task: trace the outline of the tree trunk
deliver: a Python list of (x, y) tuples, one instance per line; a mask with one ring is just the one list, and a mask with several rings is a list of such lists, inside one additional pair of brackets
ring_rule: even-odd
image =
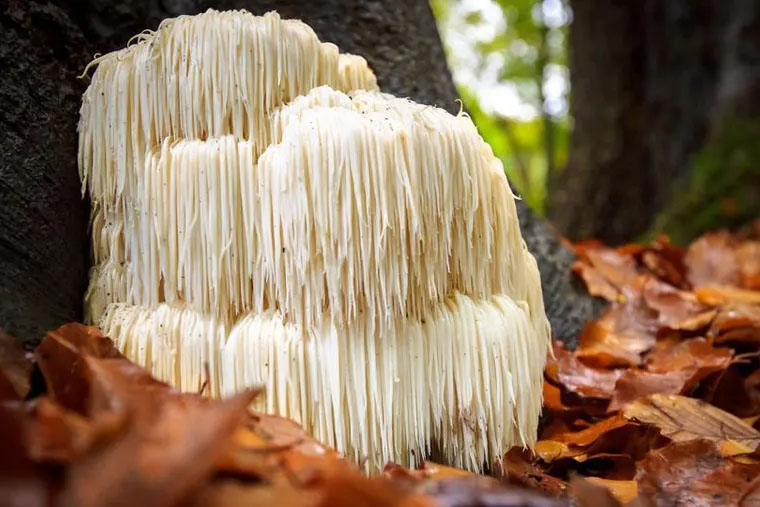
[(751, 20), (754, 0), (667, 0), (616, 1), (598, 0), (570, 0), (573, 16), (569, 37), (573, 128), (568, 166), (550, 185), (549, 215), (561, 231), (573, 239), (596, 238), (613, 243), (629, 241), (651, 229), (658, 212), (673, 199), (673, 191), (687, 181), (695, 154), (704, 143), (722, 106), (718, 103), (727, 59), (739, 49), (734, 26)]
[[(326, 0), (313, 5), (297, 0), (162, 0), (126, 3), (95, 0), (70, 1), (60, 0), (55, 2), (73, 21), (65, 26), (92, 53), (109, 51), (124, 46), (130, 37), (146, 28), (154, 29), (163, 18), (200, 12), (210, 7), (219, 9), (244, 8), (258, 15), (276, 8), (284, 18), (299, 18), (312, 26), (322, 40), (335, 43), (344, 51), (364, 56), (377, 75), (379, 84), (384, 91), (456, 112), (458, 96), (448, 70), (433, 16), (426, 0)], [(27, 66), (29, 80), (17, 83), (3, 79), (2, 88), (12, 95), (18, 85), (33, 90), (40, 84), (52, 88), (63, 85), (74, 88), (68, 102), (75, 102), (63, 109), (56, 100), (24, 102), (24, 106), (42, 116), (53, 114), (65, 119), (65, 124), (57, 125), (55, 144), (49, 141), (46, 152), (50, 159), (60, 161), (51, 175), (42, 162), (30, 169), (22, 164), (23, 154), (35, 150), (35, 137), (22, 137), (17, 143), (20, 155), (8, 164), (9, 170), (3, 178), (15, 186), (18, 196), (13, 210), (32, 228), (38, 219), (29, 206), (39, 191), (22, 185), (28, 172), (40, 173), (44, 191), (60, 198), (44, 202), (44, 212), (65, 222), (66, 227), (54, 227), (28, 235), (19, 235), (8, 242), (9, 253), (0, 262), (4, 301), (0, 326), (29, 340), (39, 339), (43, 330), (79, 316), (87, 261), (84, 234), (87, 221), (80, 202), (75, 163), (76, 139), (76, 110), (83, 83), (73, 81), (72, 75), (87, 63), (78, 54), (67, 61), (53, 61), (43, 54)], [(518, 206), (524, 238), (537, 258), (542, 274), (547, 310), (555, 333), (569, 343), (575, 342), (585, 320), (591, 318), (598, 306), (573, 279), (569, 269), (574, 255), (556, 239), (545, 223), (539, 220), (520, 202)], [(21, 278), (8, 279), (7, 268), (20, 269), (28, 264), (26, 251), (35, 245), (49, 245), (50, 252), (27, 273), (39, 280), (56, 280), (57, 286), (69, 289), (64, 299), (58, 291), (30, 291)], [(63, 77), (39, 76), (31, 68), (58, 65), (49, 72)], [(1, 214), (0, 232), (16, 226)], [(55, 257), (64, 246), (71, 257), (62, 262)], [(18, 127), (21, 137), (29, 125), (20, 117)], [(47, 39), (43, 44), (53, 48), (58, 42)], [(35, 9), (36, 2), (29, 2), (26, 9)], [(12, 67), (16, 64), (10, 59), (5, 64)], [(30, 37), (19, 39), (34, 44)]]

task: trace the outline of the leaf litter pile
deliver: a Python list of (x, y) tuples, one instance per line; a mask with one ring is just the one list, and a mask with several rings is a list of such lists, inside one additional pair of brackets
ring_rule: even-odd
[(662, 238), (647, 246), (629, 245), (613, 249), (596, 242), (577, 243), (575, 271), (591, 293), (610, 302), (600, 317), (586, 326), (577, 350), (571, 352), (556, 341), (545, 372), (543, 417), (534, 451), (513, 448), (492, 470), (501, 477), (478, 476), (426, 461), (414, 471), (389, 464), (381, 476), (365, 477), (336, 453), (313, 440), (295, 422), (247, 410), (258, 391), (250, 391), (222, 401), (175, 390), (124, 358), (97, 329), (71, 323), (47, 334), (34, 354), (25, 354), (16, 340), (0, 333), (0, 431), (4, 440), (0, 457), (0, 502), (4, 505), (101, 505), (180, 506), (249, 505), (342, 506), (586, 505), (597, 507), (623, 505), (760, 505), (760, 222), (737, 234), (721, 232), (705, 235), (683, 251)]

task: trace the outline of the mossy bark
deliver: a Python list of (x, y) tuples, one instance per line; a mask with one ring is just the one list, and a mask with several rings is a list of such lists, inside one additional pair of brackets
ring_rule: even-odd
[[(682, 199), (681, 190), (693, 180), (692, 171), (705, 145), (724, 135), (719, 132), (727, 111), (738, 108), (745, 110), (760, 97), (760, 4), (753, 0), (645, 0), (613, 3), (606, 0), (570, 0), (574, 18), (569, 33), (573, 128), (568, 166), (550, 181), (549, 216), (563, 233), (574, 239), (597, 238), (613, 244), (639, 239), (657, 225), (660, 231), (673, 232), (686, 241), (704, 227), (686, 225), (681, 235), (674, 220), (693, 220), (691, 214), (665, 213), (672, 218), (657, 218), (662, 209), (673, 207), (672, 201)], [(708, 222), (711, 227), (733, 224), (734, 217), (722, 222), (718, 214)], [(727, 193), (742, 186), (739, 179), (731, 185), (720, 184)], [(701, 198), (715, 199), (708, 191)], [(729, 173), (717, 177), (725, 183)], [(711, 201), (701, 201), (702, 206), (711, 207)]]

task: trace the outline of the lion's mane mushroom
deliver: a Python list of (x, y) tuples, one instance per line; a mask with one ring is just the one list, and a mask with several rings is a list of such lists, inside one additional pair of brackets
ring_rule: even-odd
[(334, 46), (321, 44), (307, 26), (269, 14), (260, 19), (244, 12), (209, 13), (168, 21), (124, 51), (101, 58), (82, 107), (80, 159), (82, 175), (92, 198), (95, 265), (86, 299), (88, 313), (130, 358), (183, 389), (198, 390), (209, 371), (210, 391), (216, 395), (263, 383), (268, 394), (259, 407), (297, 420), (317, 438), (375, 469), (392, 460), (408, 465), (437, 448), (454, 465), (476, 470), (493, 463), (512, 445), (530, 445), (534, 442), (540, 408), (542, 374), (549, 336), (536, 264), (521, 238), (514, 200), (502, 167), (469, 118), (377, 92), (374, 77), (361, 57), (339, 55)]

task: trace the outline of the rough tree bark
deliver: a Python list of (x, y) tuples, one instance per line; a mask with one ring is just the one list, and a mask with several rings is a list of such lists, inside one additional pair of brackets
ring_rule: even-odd
[[(569, 34), (573, 129), (568, 167), (551, 183), (549, 216), (561, 231), (573, 239), (596, 238), (613, 243), (629, 241), (650, 229), (657, 214), (672, 198), (674, 190), (686, 183), (695, 153), (703, 144), (727, 105), (722, 98), (738, 82), (727, 63), (741, 50), (738, 32), (758, 14), (755, 0), (701, 1), (686, 0), (614, 2), (604, 0), (570, 0), (574, 18)], [(758, 76), (756, 60), (753, 71)]]
[[(54, 3), (56, 15), (89, 53), (109, 51), (123, 46), (130, 36), (146, 28), (155, 28), (161, 19), (186, 13), (191, 14), (213, 7), (218, 9), (245, 8), (257, 15), (276, 8), (284, 17), (297, 17), (312, 26), (322, 40), (336, 43), (342, 50), (364, 56), (377, 74), (380, 87), (386, 91), (456, 112), (458, 97), (449, 73), (433, 17), (426, 0), (327, 0), (306, 4), (299, 0), (148, 0), (124, 3), (101, 0), (59, 0), (55, 2), (19, 2), (14, 7), (26, 17), (33, 10)], [(52, 99), (40, 102), (25, 99), (20, 107), (41, 116), (53, 114), (65, 119), (65, 124), (58, 125), (55, 141), (48, 144), (49, 159), (59, 161), (52, 169), (38, 161), (33, 168), (46, 192), (60, 198), (44, 202), (44, 213), (59, 220), (58, 226), (30, 235), (17, 234), (0, 245), (8, 251), (0, 260), (0, 284), (3, 296), (0, 326), (30, 341), (38, 338), (44, 330), (79, 314), (87, 260), (84, 236), (87, 221), (81, 206), (75, 168), (76, 132), (76, 106), (62, 108)], [(556, 335), (568, 343), (574, 344), (585, 321), (598, 312), (598, 303), (587, 295), (569, 272), (573, 254), (561, 244), (544, 222), (536, 218), (521, 202), (519, 210), (524, 237), (539, 261), (548, 313)], [(28, 152), (35, 152), (35, 138), (25, 134), (30, 124), (19, 114), (13, 127), (19, 132), (18, 153), (4, 164), (2, 179), (16, 190), (19, 199), (12, 206), (27, 228), (33, 228), (38, 218), (28, 207), (40, 191), (24, 186)], [(33, 89), (41, 85), (57, 88), (62, 83), (73, 90), (68, 100), (77, 99), (84, 83), (74, 81), (73, 76), (86, 62), (71, 48), (69, 58), (51, 61), (50, 56), (40, 55), (24, 68), (52, 66), (50, 73), (60, 77), (31, 72), (28, 80), (16, 83), (3, 77), (0, 86), (6, 96), (16, 94), (18, 85)], [(40, 290), (30, 291), (21, 278), (8, 278), (8, 268), (26, 273), (39, 282)], [(27, 252), (51, 244), (31, 270)], [(63, 266), (55, 256), (62, 248), (71, 253), (66, 265), (78, 266), (75, 270)], [(0, 213), (0, 232), (19, 227)], [(44, 293), (46, 283), (51, 287), (67, 287), (65, 299), (55, 289)], [(19, 53), (26, 51), (22, 44), (35, 44), (30, 38), (20, 37)], [(19, 68), (11, 57), (1, 62), (15, 69)], [(45, 24), (35, 27), (44, 33)], [(6, 22), (16, 23), (12, 14)], [(57, 42), (46, 41), (52, 48)]]

